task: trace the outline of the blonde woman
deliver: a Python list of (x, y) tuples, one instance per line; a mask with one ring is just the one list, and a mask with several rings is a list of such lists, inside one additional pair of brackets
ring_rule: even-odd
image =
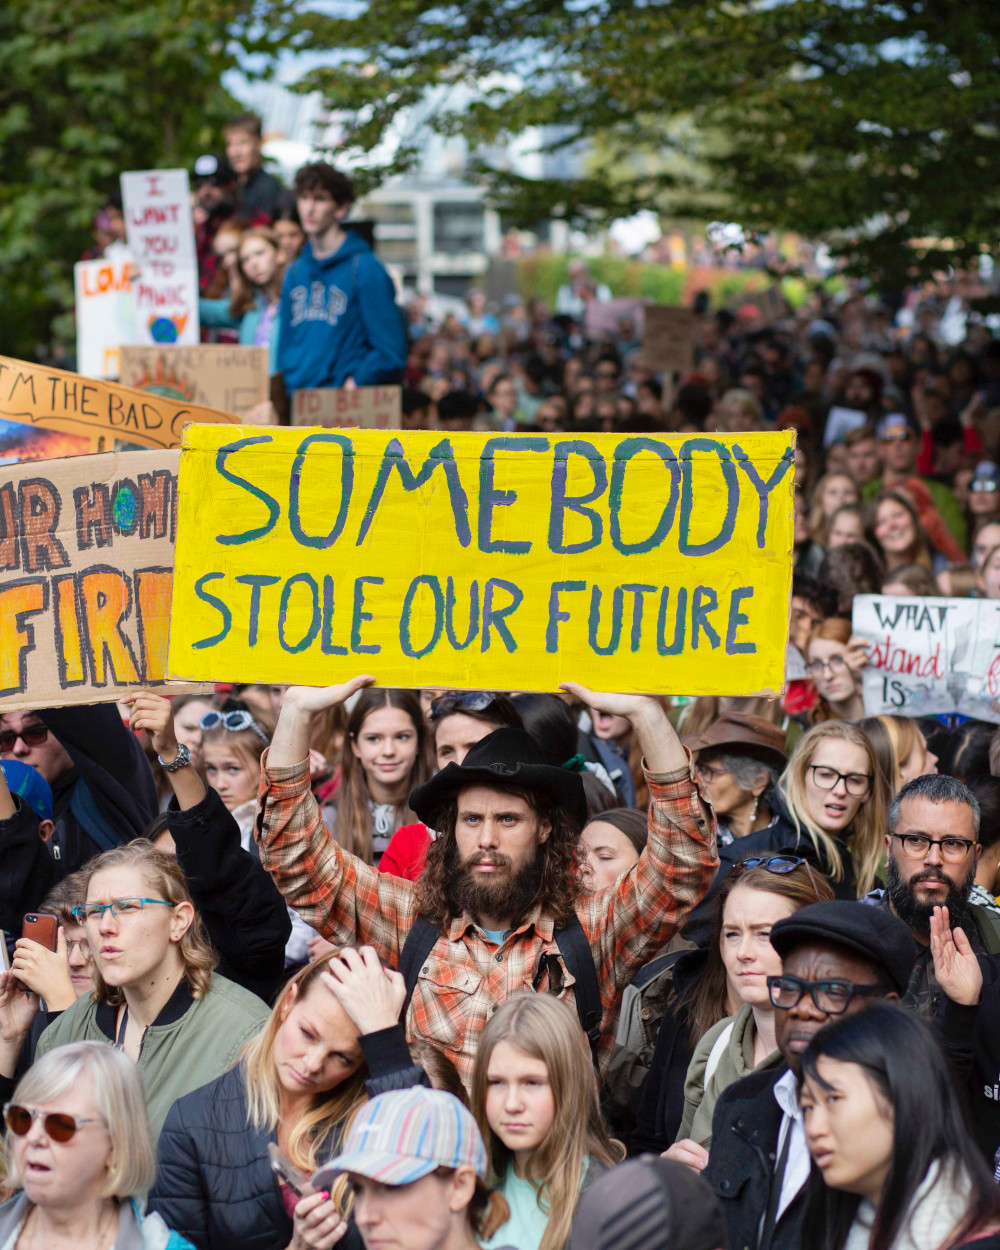
[(790, 846), (811, 847), (821, 868), (830, 880), (838, 898), (861, 898), (873, 888), (883, 851), (886, 828), (886, 816), (891, 795), (871, 742), (856, 724), (833, 720), (814, 726), (799, 741), (782, 776), (772, 802), (772, 809), (788, 828)]
[(203, 1250), (280, 1250), (333, 1245), (348, 1231), (344, 1213), (345, 1184), (301, 1197), (271, 1169), (268, 1148), (274, 1142), (295, 1168), (308, 1175), (339, 1152), (346, 1129), (369, 1096), (425, 1081), (423, 1071), (412, 1063), (399, 1017), (406, 992), (401, 975), (384, 969), (370, 947), (327, 953), (292, 977), (260, 1033), (246, 1045), (234, 1068), (176, 1102), (167, 1118), (159, 1148), (159, 1170), (149, 1205)]
[(581, 1190), (607, 1168), (622, 1160), (624, 1149), (608, 1137), (600, 1111), (597, 1082), (588, 1043), (573, 1009), (550, 995), (523, 995), (510, 998), (491, 1017), (480, 1037), (472, 1080), (472, 1109), (486, 1143), (498, 1191), (510, 1207), (510, 1219), (483, 1245), (489, 1250), (511, 1245), (521, 1250), (562, 1250), (568, 1240), (572, 1219)]
[(190, 1243), (168, 1229), (158, 1215), (143, 1216), (141, 1202), (155, 1175), (155, 1152), (143, 1098), (142, 1082), (135, 1064), (118, 1051), (93, 1041), (64, 1046), (39, 1060), (18, 1083), (12, 1100), (5, 1106), (6, 1144), (15, 1196), (0, 1208), (0, 1247), (6, 1250), (73, 1245), (74, 1250), (105, 1250), (110, 1246), (149, 1250), (194, 1250)]
[(843, 507), (856, 507), (860, 502), (860, 494), (853, 478), (848, 473), (830, 472), (820, 478), (812, 494), (809, 522), (810, 536), (824, 547), (829, 546), (831, 522), (835, 514)]
[(41, 1056), (66, 1043), (93, 1040), (116, 1046), (137, 1063), (143, 1078), (151, 1126), (156, 1137), (174, 1100), (219, 1075), (234, 1063), (243, 1044), (259, 1030), (269, 1012), (257, 996), (212, 972), (216, 958), (206, 938), (178, 861), (142, 839), (99, 855), (87, 868), (86, 901), (72, 910), (84, 929), (93, 957), (94, 994), (80, 998), (43, 1031), (36, 1053)]
[(881, 715), (861, 720), (859, 725), (871, 742), (887, 785), (890, 799), (908, 782), (919, 776), (938, 773), (938, 757), (931, 752), (917, 722), (913, 718), (891, 715)]

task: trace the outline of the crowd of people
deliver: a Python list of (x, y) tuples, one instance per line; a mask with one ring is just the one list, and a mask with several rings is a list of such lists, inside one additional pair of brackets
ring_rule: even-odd
[(114, 705), (4, 713), (0, 719), (0, 919), (11, 949), (0, 983), (0, 1074), (8, 1146), (0, 1250), (196, 1247), (200, 1250), (614, 1250), (944, 1250), (1000, 1248), (1000, 739), (992, 722), (866, 714), (861, 680), (870, 645), (851, 628), (856, 593), (1000, 597), (1000, 343), (946, 282), (913, 290), (892, 306), (850, 287), (764, 324), (758, 308), (713, 309), (699, 299), (694, 371), (664, 376), (631, 318), (596, 340), (586, 336), (586, 309), (605, 295), (580, 263), (554, 312), (537, 299), (494, 306), (471, 290), (466, 313), (432, 321), (420, 295), (398, 312), (391, 279), (350, 223), (351, 181), (327, 164), (305, 166), (289, 195), (261, 168), (259, 124), (240, 118), (227, 133), (227, 157), (198, 162), (196, 211), (205, 263), (202, 320), (266, 347), (287, 388), (402, 381), (405, 428), (657, 432), (796, 430), (794, 573), (788, 623), (788, 688), (782, 699), (611, 694), (572, 681), (551, 692), (378, 688), (366, 674), (332, 687), (219, 684), (212, 698), (136, 692)]

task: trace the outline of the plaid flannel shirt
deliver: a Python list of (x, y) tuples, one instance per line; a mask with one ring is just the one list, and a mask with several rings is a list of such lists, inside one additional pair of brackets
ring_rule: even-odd
[[(609, 1061), (622, 993), (639, 969), (665, 946), (709, 888), (718, 866), (714, 817), (705, 818), (689, 764), (667, 773), (645, 772), (651, 796), (648, 843), (637, 864), (611, 888), (579, 898), (575, 909), (591, 946), (603, 1003), (601, 1065)], [(416, 884), (381, 872), (343, 850), (324, 825), (310, 786), (308, 762), (286, 767), (269, 767), (265, 751), (258, 798), (256, 834), (263, 863), (290, 906), (334, 945), (371, 945), (384, 963), (397, 968), (402, 946), (416, 917)], [(467, 1084), (470, 1080), (479, 1034), (492, 1012), (514, 993), (530, 991), (543, 954), (559, 955), (552, 917), (538, 906), (496, 947), (467, 913), (453, 920), (423, 964), (406, 1020), (408, 1037), (427, 1040), (448, 1054)], [(563, 967), (562, 997), (572, 1004), (573, 976)], [(546, 970), (536, 989), (548, 990)]]

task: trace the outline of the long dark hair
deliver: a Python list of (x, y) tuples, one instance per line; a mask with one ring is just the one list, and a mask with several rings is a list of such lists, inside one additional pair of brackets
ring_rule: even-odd
[[(495, 787), (516, 795), (530, 804), (540, 821), (549, 821), (552, 830), (547, 840), (538, 847), (538, 887), (525, 909), (525, 915), (538, 901), (544, 901), (546, 913), (552, 916), (556, 927), (567, 924), (572, 917), (575, 902), (581, 891), (577, 866), (577, 848), (580, 830), (562, 809), (549, 803), (536, 793), (510, 785)], [(453, 799), (443, 811), (438, 822), (437, 836), (428, 848), (425, 868), (418, 882), (417, 911), (443, 927), (462, 912), (456, 890), (460, 872), (459, 855), (456, 839), (457, 801)], [(522, 917), (513, 917), (514, 924), (518, 924)]]
[(773, 873), (762, 865), (746, 870), (736, 871), (741, 867), (738, 862), (723, 881), (714, 903), (712, 936), (707, 952), (707, 960), (701, 975), (679, 1000), (678, 1005), (687, 1022), (692, 1050), (708, 1030), (728, 1015), (727, 1000), (727, 974), (721, 951), (726, 901), (736, 887), (741, 886), (775, 894), (792, 902), (797, 910), (812, 903), (832, 901), (835, 895), (826, 878), (820, 870), (804, 864), (797, 866), (787, 873)]
[[(952, 1075), (940, 1045), (928, 1027), (909, 1011), (890, 1003), (878, 1002), (819, 1031), (800, 1060), (800, 1085), (806, 1077), (823, 1087), (816, 1065), (821, 1056), (862, 1067), (880, 1101), (888, 1105), (893, 1121), (893, 1144), (891, 1160), (871, 1236), (870, 1250), (889, 1250), (901, 1236), (911, 1204), (932, 1163), (957, 1167), (968, 1176), (971, 1186), (967, 1215), (950, 1238), (956, 1245), (1000, 1220), (1000, 1194), (977, 1148), (954, 1087)], [(842, 1250), (858, 1208), (861, 1197), (826, 1187), (815, 1168), (809, 1180), (803, 1226), (810, 1229), (814, 1250)]]
[[(371, 810), (371, 797), (364, 768), (352, 749), (369, 714), (384, 708), (397, 708), (411, 720), (417, 739), (417, 751), (408, 783), (409, 791), (427, 779), (430, 774), (427, 756), (427, 736), (418, 698), (411, 690), (372, 688), (363, 691), (349, 716), (341, 750), (341, 785), (336, 797), (337, 814), (335, 836), (342, 847), (368, 862), (372, 863), (374, 831)], [(416, 819), (405, 801), (394, 809), (393, 831)]]

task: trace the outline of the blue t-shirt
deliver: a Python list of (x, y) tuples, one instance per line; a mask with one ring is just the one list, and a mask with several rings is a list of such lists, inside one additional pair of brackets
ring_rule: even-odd
[(538, 1188), (532, 1181), (517, 1177), (512, 1161), (508, 1166), (504, 1179), (497, 1188), (506, 1200), (510, 1209), (510, 1217), (488, 1241), (481, 1243), (485, 1250), (499, 1250), (503, 1247), (513, 1246), (520, 1250), (537, 1250), (545, 1231), (549, 1217), (541, 1208), (538, 1201)]

